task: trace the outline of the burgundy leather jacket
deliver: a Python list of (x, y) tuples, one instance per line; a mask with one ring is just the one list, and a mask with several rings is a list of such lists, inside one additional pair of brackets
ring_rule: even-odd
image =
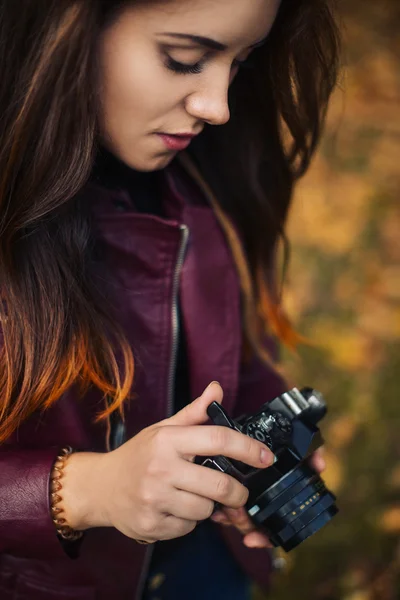
[[(213, 212), (197, 186), (176, 165), (168, 168), (165, 175), (164, 205), (168, 218), (161, 218), (136, 212), (123, 192), (112, 192), (100, 187), (89, 186), (84, 196), (93, 211), (97, 240), (104, 250), (116, 311), (136, 356), (135, 400), (130, 402), (126, 412), (125, 435), (129, 438), (144, 428), (171, 415), (176, 347), (178, 337), (176, 313), (178, 297), (186, 336), (192, 400), (213, 380), (219, 380), (224, 390), (224, 406), (233, 416), (256, 410), (260, 405), (284, 390), (285, 386), (279, 376), (256, 360), (250, 364), (241, 362), (242, 336), (239, 283), (231, 253)], [(0, 600), (51, 600), (65, 598), (71, 600), (128, 600), (140, 599), (153, 547), (140, 545), (110, 527), (87, 530), (77, 559), (71, 559), (65, 552), (56, 535), (49, 511), (49, 475), (58, 450), (66, 444), (85, 451), (105, 452), (109, 446), (109, 428), (106, 422), (94, 424), (94, 415), (99, 411), (100, 393), (93, 389), (80, 401), (72, 387), (49, 411), (34, 416), (20, 426), (17, 433), (0, 448)], [(242, 567), (263, 587), (267, 587), (271, 568), (269, 554), (266, 550), (247, 549), (236, 530), (221, 527), (221, 533)]]

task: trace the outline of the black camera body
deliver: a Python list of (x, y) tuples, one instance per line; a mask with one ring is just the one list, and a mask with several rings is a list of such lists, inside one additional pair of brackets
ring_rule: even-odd
[(276, 547), (281, 546), (287, 553), (329, 522), (338, 511), (335, 503), (336, 498), (325, 486), (320, 476), (310, 465), (308, 460), (311, 454), (323, 444), (323, 438), (317, 424), (326, 414), (326, 406), (321, 394), (310, 388), (299, 389), (294, 388), (260, 407), (260, 411), (253, 415), (245, 415), (234, 421), (229, 417), (220, 404), (213, 402), (208, 409), (208, 414), (214, 424), (231, 428), (258, 440), (266, 445), (275, 455), (275, 463), (265, 469), (257, 469), (235, 460), (223, 456), (207, 457), (196, 457), (197, 463), (233, 476), (249, 489), (249, 497), (246, 506), (249, 517), (258, 529), (265, 532)]

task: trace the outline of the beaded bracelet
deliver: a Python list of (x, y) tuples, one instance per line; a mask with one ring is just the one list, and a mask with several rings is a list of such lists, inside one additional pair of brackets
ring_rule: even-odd
[(57, 457), (53, 467), (50, 479), (50, 496), (51, 500), (50, 505), (50, 509), (53, 522), (55, 525), (57, 532), (64, 540), (75, 541), (81, 538), (83, 535), (83, 531), (76, 531), (67, 524), (67, 520), (63, 517), (60, 518), (60, 514), (64, 512), (64, 509), (58, 505), (62, 502), (62, 498), (59, 494), (63, 487), (61, 481), (63, 475), (63, 471), (67, 458), (75, 451), (69, 446), (62, 449), (60, 453)]

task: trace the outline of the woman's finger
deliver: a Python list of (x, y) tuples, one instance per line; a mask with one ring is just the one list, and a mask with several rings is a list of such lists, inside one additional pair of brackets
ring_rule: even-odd
[(239, 481), (227, 474), (199, 465), (181, 459), (180, 467), (174, 474), (171, 480), (171, 484), (177, 489), (186, 491), (223, 504), (232, 507), (239, 507), (244, 505), (248, 496), (248, 490)]
[(313, 468), (319, 473), (322, 473), (326, 468), (326, 462), (324, 456), (324, 450), (323, 448), (319, 448), (318, 450), (314, 452), (310, 458), (310, 463)]
[(231, 521), (225, 516), (221, 513), (215, 513), (209, 518), (215, 522), (219, 524), (227, 526), (228, 525), (232, 525)]
[(246, 534), (255, 529), (254, 525), (248, 516), (247, 512), (243, 507), (238, 509), (224, 508), (223, 511), (226, 515), (234, 527), (235, 526), (242, 534)]
[(249, 533), (243, 538), (243, 542), (246, 547), (253, 548), (273, 548), (274, 546), (266, 535), (258, 531), (254, 531)]
[[(236, 511), (231, 509), (223, 509), (223, 511), (218, 511), (210, 518), (221, 525), (235, 526), (244, 536), (243, 543), (250, 548), (269, 548), (273, 547), (267, 535), (264, 534), (256, 530), (250, 519), (245, 520), (242, 514), (236, 515), (245, 509), (240, 509)], [(232, 519), (227, 517), (228, 513), (232, 515)]]
[(211, 520), (220, 525), (232, 525), (231, 521), (225, 517), (224, 517), (221, 515), (212, 515)]
[(201, 521), (210, 518), (214, 509), (214, 503), (213, 501), (190, 492), (179, 490), (174, 490), (170, 495), (168, 500), (169, 504), (166, 508), (167, 513), (179, 518), (194, 521)]

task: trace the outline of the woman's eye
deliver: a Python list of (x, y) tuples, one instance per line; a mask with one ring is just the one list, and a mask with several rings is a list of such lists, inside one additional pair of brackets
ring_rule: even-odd
[[(166, 64), (167, 68), (175, 73), (180, 74), (198, 74), (202, 72), (204, 65), (204, 60), (193, 64), (187, 64), (179, 62), (175, 60), (168, 56)], [(248, 57), (246, 60), (241, 60), (235, 59), (232, 64), (232, 69), (246, 68), (250, 66)]]
[(202, 72), (203, 65), (201, 61), (194, 64), (186, 64), (176, 61), (170, 57), (168, 57), (166, 65), (168, 69), (176, 73), (181, 74), (198, 74)]

